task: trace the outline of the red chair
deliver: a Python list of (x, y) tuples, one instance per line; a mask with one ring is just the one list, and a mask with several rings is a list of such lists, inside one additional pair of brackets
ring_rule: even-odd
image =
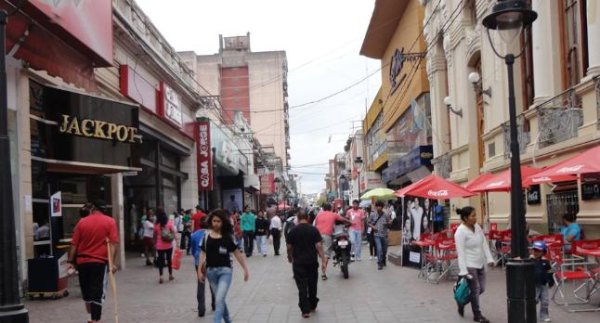
[[(551, 298), (555, 304), (567, 306), (572, 305), (589, 303), (592, 290), (595, 282), (591, 273), (584, 268), (587, 263), (573, 259), (565, 262), (563, 257), (562, 248), (554, 246), (548, 248), (548, 255), (551, 261), (554, 265), (555, 270), (553, 275), (556, 283), (556, 286)], [(570, 302), (566, 295), (566, 287), (567, 283), (576, 283), (578, 282), (581, 284), (573, 290), (573, 295), (576, 301)], [(577, 294), (583, 289), (585, 289), (586, 293), (585, 297), (582, 297)], [(558, 293), (563, 301), (558, 301), (556, 297)]]
[(457, 255), (455, 242), (453, 237), (448, 237), (444, 235), (439, 235), (435, 242), (433, 250), (428, 256), (427, 261), (430, 265), (426, 278), (427, 282), (432, 283), (439, 283), (439, 281), (450, 273), (452, 269), (457, 267)]
[(454, 233), (455, 233), (458, 228), (460, 224), (458, 223), (451, 223), (450, 226), (451, 231)]
[(497, 230), (498, 228), (498, 224), (495, 222), (490, 222), (489, 229), (489, 231), (499, 231)]

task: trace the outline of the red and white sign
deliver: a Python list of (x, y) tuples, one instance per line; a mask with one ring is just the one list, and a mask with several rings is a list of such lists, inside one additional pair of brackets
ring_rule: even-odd
[(260, 193), (263, 195), (269, 195), (274, 193), (275, 191), (275, 184), (274, 177), (275, 179), (274, 173), (269, 173), (264, 175), (260, 176)]
[(159, 93), (158, 89), (151, 83), (145, 79), (134, 69), (130, 66), (126, 65), (120, 65), (120, 89), (122, 94), (138, 103), (145, 108), (149, 110), (153, 113), (158, 114), (158, 109), (157, 104)]
[(90, 55), (95, 58), (96, 63), (96, 67), (105, 66), (111, 66), (113, 62), (113, 42), (112, 19), (112, 0), (29, 0), (29, 4), (34, 8), (32, 14), (36, 18), (46, 27), (52, 30), (58, 34), (63, 34), (65, 42), (70, 43), (78, 43), (82, 45)]
[(213, 191), (212, 154), (210, 135), (210, 121), (197, 121), (197, 138), (196, 142), (197, 146), (198, 179), (199, 187), (199, 191)]
[(160, 115), (164, 117), (169, 121), (179, 127), (183, 127), (183, 120), (181, 100), (179, 94), (173, 89), (167, 85), (163, 82), (161, 82), (161, 94), (162, 98)]

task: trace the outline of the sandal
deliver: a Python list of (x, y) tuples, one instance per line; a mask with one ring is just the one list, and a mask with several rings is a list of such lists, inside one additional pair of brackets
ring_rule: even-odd
[(327, 274), (322, 274), (321, 276), (322, 280), (326, 280), (329, 278), (325, 275)]

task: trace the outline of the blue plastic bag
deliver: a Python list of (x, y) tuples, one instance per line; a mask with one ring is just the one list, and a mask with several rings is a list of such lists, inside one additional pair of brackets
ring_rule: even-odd
[(464, 305), (468, 303), (470, 299), (470, 289), (467, 278), (465, 277), (461, 277), (455, 284), (453, 290), (454, 294), (454, 298), (459, 305)]

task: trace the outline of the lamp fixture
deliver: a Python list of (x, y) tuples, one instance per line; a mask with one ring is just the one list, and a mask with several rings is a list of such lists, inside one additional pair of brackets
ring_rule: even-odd
[(492, 91), (491, 86), (488, 86), (488, 88), (484, 90), (483, 89), (481, 78), (479, 73), (477, 72), (471, 72), (468, 76), (468, 80), (472, 83), (475, 91), (478, 95), (486, 95), (491, 98), (492, 96)]
[(451, 106), (453, 105), (452, 102), (451, 98), (448, 96), (447, 95), (444, 99), (444, 103), (449, 111), (462, 118), (463, 115), (462, 110), (463, 109), (455, 109)]

